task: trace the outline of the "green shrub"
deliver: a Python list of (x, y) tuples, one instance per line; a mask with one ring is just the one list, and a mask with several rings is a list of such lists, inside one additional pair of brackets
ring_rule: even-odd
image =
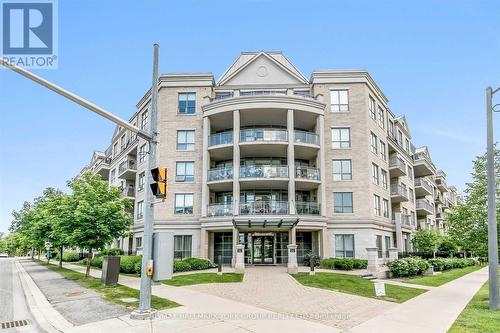
[(103, 262), (103, 257), (101, 256), (96, 256), (92, 258), (90, 262), (90, 265), (94, 267), (102, 268)]
[(352, 270), (354, 267), (354, 260), (349, 258), (337, 258), (336, 260), (335, 258), (334, 265), (335, 269), (344, 270)]
[(368, 266), (368, 260), (362, 259), (352, 259), (354, 264), (354, 269), (366, 269)]
[(173, 271), (175, 272), (179, 272), (190, 271), (191, 269), (191, 265), (187, 262), (183, 260), (175, 260), (174, 262), (174, 266)]
[(132, 256), (121, 256), (120, 259), (120, 272), (129, 274), (133, 274), (136, 273), (136, 263), (141, 262), (142, 258), (141, 256), (136, 256), (130, 255)]
[(419, 275), (425, 272), (429, 267), (428, 262), (419, 257), (406, 257), (408, 258), (403, 258), (395, 260), (387, 264), (390, 270), (390, 271), (394, 277), (403, 277)]
[(134, 269), (135, 273), (140, 274), (141, 274), (142, 266), (142, 258), (141, 256), (141, 260), (137, 261), (134, 266)]
[(428, 263), (434, 267), (434, 271), (443, 271), (451, 269), (459, 268), (463, 268), (468, 266), (472, 266), (479, 263), (476, 259), (468, 258), (433, 258), (428, 260)]
[(360, 269), (366, 269), (368, 265), (368, 260), (349, 258), (329, 258), (327, 259), (322, 259), (320, 262), (320, 268), (331, 269), (345, 270)]
[[(75, 252), (63, 252), (63, 258), (62, 258), (64, 262), (77, 262), (79, 259), (79, 254)], [(59, 258), (59, 255), (58, 256)]]
[(118, 248), (110, 248), (102, 250), (100, 254), (103, 255), (123, 255), (124, 253), (124, 251), (122, 249)]
[(191, 270), (202, 270), (211, 268), (213, 267), (217, 267), (211, 261), (207, 259), (197, 258), (187, 258), (185, 259), (181, 260), (187, 263), (191, 266)]

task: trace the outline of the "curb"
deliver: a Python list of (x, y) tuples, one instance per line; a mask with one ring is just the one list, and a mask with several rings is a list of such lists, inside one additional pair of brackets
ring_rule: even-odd
[(52, 333), (62, 332), (75, 326), (69, 322), (56, 310), (52, 306), (20, 263), (18, 258), (15, 261), (15, 265), (19, 275), (22, 287), (23, 287), (29, 309), (35, 319), (42, 329), (43, 329), (47, 332)]

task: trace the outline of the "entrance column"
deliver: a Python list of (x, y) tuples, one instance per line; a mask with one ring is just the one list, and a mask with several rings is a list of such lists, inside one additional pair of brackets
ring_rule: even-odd
[(201, 213), (202, 217), (207, 217), (207, 208), (209, 201), (209, 189), (207, 184), (208, 176), (208, 171), (210, 167), (210, 161), (208, 149), (208, 138), (210, 134), (210, 120), (206, 115), (203, 119), (203, 124), (202, 128), (203, 132), (203, 141), (202, 164), (202, 185), (201, 208)]
[(332, 257), (332, 256), (329, 252), (328, 232), (326, 225), (325, 227), (323, 227), (321, 233), (320, 231), (321, 236), (320, 240), (321, 244), (321, 253), (324, 259), (325, 258)]
[(238, 216), (240, 203), (239, 201), (240, 197), (240, 186), (239, 182), (240, 168), (240, 149), (239, 145), (240, 137), (240, 111), (236, 109), (233, 113), (233, 206), (233, 216)]
[(231, 266), (234, 267), (235, 267), (236, 259), (236, 252), (237, 246), (239, 242), (239, 233), (237, 229), (233, 227), (232, 234), (232, 253)]
[(288, 188), (288, 196), (289, 214), (292, 215), (296, 214), (295, 199), (295, 169), (294, 146), (294, 110), (289, 109), (287, 112), (287, 121), (288, 143), (288, 149), (287, 153), (288, 159), (287, 158), (288, 167), (289, 181)]
[(200, 258), (209, 258), (208, 255), (208, 237), (206, 228), (203, 228), (202, 226), (200, 233)]
[(296, 228), (295, 226), (291, 228), (289, 232), (289, 244), (293, 244), (296, 245)]

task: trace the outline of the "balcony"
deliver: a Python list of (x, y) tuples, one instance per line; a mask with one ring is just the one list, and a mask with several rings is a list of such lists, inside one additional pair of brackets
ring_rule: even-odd
[(295, 207), (296, 205), (296, 213), (299, 215), (313, 215), (317, 216), (321, 215), (320, 204), (316, 202), (296, 202)]
[(427, 200), (423, 199), (419, 199), (417, 200), (416, 201), (416, 211), (418, 215), (430, 215), (434, 214), (434, 208)]
[(415, 183), (414, 181), (415, 187), (415, 194), (417, 198), (419, 197), (423, 197), (427, 195), (431, 195), (433, 192), (433, 188), (425, 178), (419, 177), (420, 178), (415, 178)]
[(401, 218), (401, 225), (406, 226), (414, 226), (414, 224), (412, 216), (408, 214), (396, 213), (393, 214), (392, 222), (395, 223), (396, 218), (395, 216), (396, 214), (400, 214)]
[(93, 173), (96, 174), (100, 175), (103, 180), (107, 180), (109, 179), (110, 165), (110, 160), (109, 158), (105, 158), (98, 161), (93, 168)]
[(409, 200), (408, 193), (407, 189), (401, 186), (401, 185), (393, 184), (395, 185), (391, 185), (390, 191), (391, 195), (391, 202), (394, 203), (404, 202)]
[(268, 143), (288, 143), (288, 134), (287, 130), (283, 129), (261, 128), (256, 128), (254, 129), (245, 129), (241, 130), (240, 135), (240, 142), (243, 143), (265, 142)]
[(317, 168), (305, 166), (296, 166), (296, 170), (295, 175), (296, 178), (302, 180), (308, 180), (319, 181), (320, 179), (320, 170)]
[(230, 203), (222, 204), (216, 203), (214, 204), (209, 204), (207, 207), (207, 216), (210, 217), (228, 216), (232, 216), (233, 214), (233, 205)]
[(447, 192), (448, 190), (447, 186), (446, 181), (443, 176), (436, 176), (435, 181), (436, 185), (441, 192)]
[(391, 176), (391, 177), (400, 176), (406, 175), (407, 171), (406, 168), (406, 164), (403, 159), (396, 155), (392, 155), (390, 158), (389, 163), (389, 169)]
[(137, 169), (137, 165), (135, 160), (130, 159), (123, 162), (119, 165), (118, 172), (118, 178), (123, 179), (131, 180), (135, 180), (136, 173)]
[(225, 167), (227, 168), (222, 168), (212, 169), (208, 170), (208, 182), (229, 180), (233, 179), (233, 168), (231, 167)]
[(303, 131), (295, 130), (294, 133), (294, 142), (300, 144), (306, 144), (311, 145), (318, 146), (320, 145), (319, 140), (319, 135), (315, 133)]
[(245, 202), (240, 204), (240, 215), (287, 215), (289, 211), (288, 206), (288, 202), (282, 201), (255, 201), (253, 202)]
[(436, 216), (436, 220), (443, 220), (444, 218), (444, 213), (440, 212), (439, 212), (435, 214)]
[(433, 175), (435, 172), (435, 167), (431, 160), (430, 159), (427, 154), (423, 153), (415, 153), (417, 154), (413, 155), (414, 165), (413, 167), (415, 176), (424, 176)]
[(233, 132), (231, 131), (224, 131), (226, 132), (222, 132), (209, 135), (208, 140), (208, 147), (211, 147), (221, 145), (231, 145), (233, 142)]
[(252, 165), (248, 166), (240, 166), (240, 178), (288, 178), (288, 165), (282, 165), (278, 166), (274, 165)]
[(439, 204), (444, 204), (444, 200), (443, 195), (439, 192), (437, 192), (435, 196), (435, 202)]
[(122, 196), (133, 199), (134, 197), (135, 199), (135, 187), (132, 185), (128, 185), (123, 188), (121, 186), (120, 188), (122, 191)]

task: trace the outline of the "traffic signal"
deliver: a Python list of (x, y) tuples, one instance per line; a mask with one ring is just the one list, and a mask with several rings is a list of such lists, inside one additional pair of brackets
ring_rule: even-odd
[(150, 184), (153, 195), (154, 195), (158, 198), (166, 198), (166, 197), (168, 191), (167, 186), (168, 176), (168, 172), (167, 168), (158, 167), (153, 169), (152, 168), (151, 172), (154, 182)]

